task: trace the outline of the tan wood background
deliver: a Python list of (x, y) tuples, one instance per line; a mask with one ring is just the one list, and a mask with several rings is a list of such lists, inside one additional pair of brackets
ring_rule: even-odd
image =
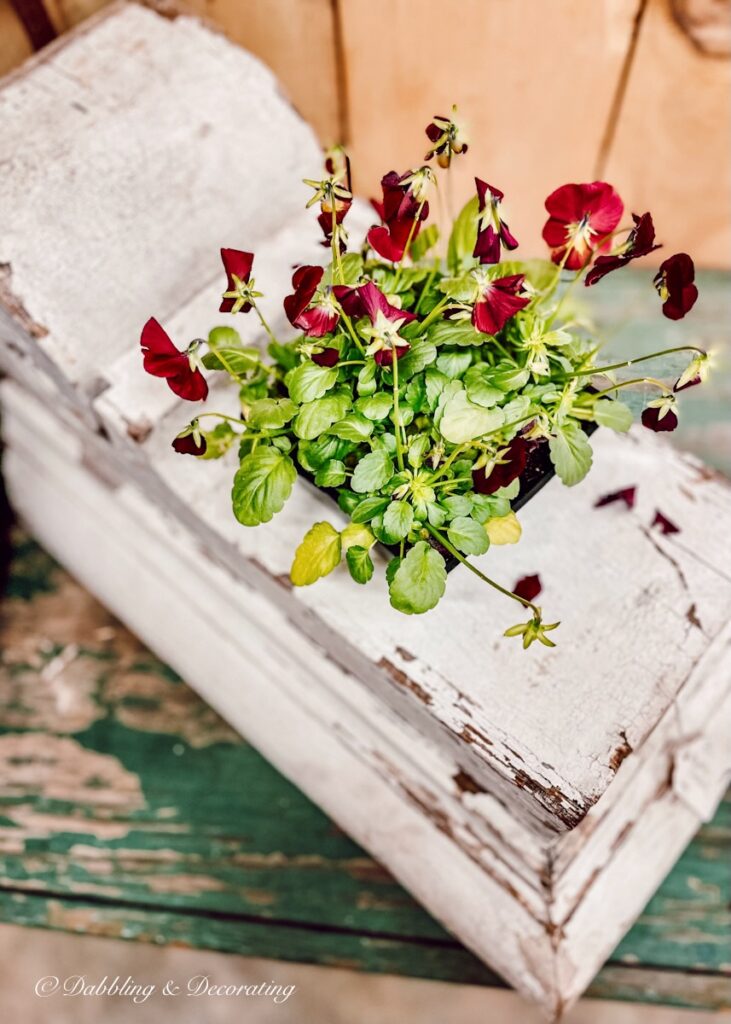
[[(470, 193), (475, 172), (506, 192), (505, 213), (526, 255), (542, 254), (543, 199), (557, 184), (603, 176), (617, 186), (630, 210), (652, 210), (665, 251), (688, 250), (700, 265), (731, 267), (731, 25), (727, 0), (187, 0), (184, 6), (218, 24), (229, 36), (261, 57), (277, 73), (297, 108), (315, 127), (324, 144), (346, 140), (352, 153), (357, 191), (375, 195), (381, 174), (390, 168), (403, 169), (422, 160), (426, 147), (423, 129), (430, 117), (457, 102), (471, 128), (474, 143), (468, 156), (455, 164), (455, 204)], [(31, 47), (9, 0), (0, 0), (0, 73), (29, 56)], [(107, 0), (43, 0), (56, 29), (62, 33), (103, 6)], [(236, 102), (245, 117), (245, 97)]]

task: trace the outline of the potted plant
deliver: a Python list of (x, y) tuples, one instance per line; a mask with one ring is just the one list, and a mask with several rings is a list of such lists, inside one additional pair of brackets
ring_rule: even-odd
[[(635, 373), (619, 382), (613, 373), (665, 353), (602, 366), (593, 333), (573, 315), (572, 292), (582, 280), (587, 287), (658, 248), (649, 212), (623, 223), (623, 203), (615, 189), (603, 182), (562, 185), (546, 199), (548, 219), (542, 231), (551, 259), (519, 261), (511, 256), (518, 244), (502, 215), (503, 192), (476, 177), (476, 194), (454, 220), (443, 252), (437, 227), (426, 223), (434, 194), (443, 195), (452, 160), (469, 148), (454, 108), (450, 117), (436, 117), (426, 130), (431, 146), (421, 167), (382, 177), (382, 200), (373, 203), (379, 220), (356, 250), (348, 246), (347, 217), (352, 201), (349, 161), (341, 147), (327, 153), (325, 178), (307, 182), (331, 258), (327, 266), (298, 266), (283, 309), (298, 335), (292, 340), (277, 339), (261, 312), (250, 252), (227, 248), (220, 250), (227, 279), (219, 312), (257, 316), (269, 338), (268, 358), (227, 325), (179, 350), (154, 318), (145, 323), (141, 339), (145, 368), (187, 401), (204, 401), (209, 392), (202, 368), (226, 375), (238, 392), (239, 415), (203, 411), (172, 441), (175, 451), (204, 459), (237, 456), (232, 495), (234, 514), (245, 527), (266, 523), (283, 508), (299, 472), (333, 495), (350, 520), (343, 530), (326, 521), (314, 523), (294, 555), (290, 578), (296, 586), (311, 584), (344, 561), (355, 583), (366, 584), (375, 573), (370, 551), (378, 541), (391, 552), (386, 569), (391, 605), (408, 615), (434, 608), (445, 591), (448, 569), (459, 563), (528, 611), (528, 619), (506, 630), (506, 635), (553, 646), (552, 630), (535, 601), (541, 587), (536, 576), (521, 580), (512, 590), (491, 579), (471, 559), (521, 536), (515, 510), (555, 472), (565, 485), (577, 485), (592, 465), (590, 433), (597, 425), (626, 432), (634, 419), (621, 391), (639, 383), (652, 385), (656, 395), (642, 411), (642, 425), (658, 432), (676, 428), (677, 393), (703, 379), (707, 353), (687, 345), (692, 360), (679, 379), (671, 384)], [(663, 261), (654, 279), (665, 316), (679, 320), (697, 300), (692, 258), (682, 252)]]

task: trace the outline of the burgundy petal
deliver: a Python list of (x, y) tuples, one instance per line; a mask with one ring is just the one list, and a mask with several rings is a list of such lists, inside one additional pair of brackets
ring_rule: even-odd
[(473, 486), (478, 493), (491, 494), (511, 483), (521, 475), (526, 466), (529, 455), (535, 445), (521, 437), (515, 437), (509, 444), (506, 453), (503, 457), (504, 461), (495, 465), (489, 475), (485, 475), (485, 469), (481, 468), (472, 472)]
[(365, 308), (357, 287), (353, 287), (341, 285), (335, 285), (332, 290), (341, 307), (347, 316), (357, 318), (365, 316), (366, 312)]
[(518, 580), (512, 589), (513, 593), (527, 601), (532, 602), (539, 596), (542, 591), (542, 584), (539, 575), (535, 575), (525, 576)]
[(312, 361), (318, 365), (328, 367), (334, 367), (338, 362), (340, 357), (340, 353), (337, 349), (328, 347), (317, 353), (313, 353), (311, 356)]
[(368, 282), (357, 289), (362, 303), (367, 315), (371, 318), (372, 324), (376, 321), (379, 311), (390, 321), (396, 321), (400, 320), (409, 321), (416, 319), (415, 314), (401, 309), (390, 304), (385, 296), (373, 282)]
[(662, 309), (665, 316), (674, 320), (682, 319), (695, 303), (698, 296), (698, 290), (694, 283), (695, 271), (693, 260), (687, 253), (679, 253), (670, 257), (662, 263), (655, 278), (655, 282), (659, 291), (664, 287), (667, 291), (667, 296), (663, 303)]
[(184, 436), (175, 438), (172, 443), (173, 449), (178, 453), (196, 456), (200, 456), (206, 453), (207, 447), (207, 443), (205, 437), (201, 436), (200, 443), (197, 443), (192, 432)]
[[(234, 274), (240, 281), (248, 281), (250, 276), (254, 257), (252, 253), (223, 247), (220, 251), (222, 260), (227, 277), (227, 286), (226, 291), (231, 291), (236, 288), (233, 279)], [(219, 312), (230, 312), (234, 304), (234, 299), (223, 299), (219, 308)], [(241, 312), (248, 312), (252, 307), (248, 303), (241, 307)]]
[(324, 273), (324, 268), (317, 266), (302, 266), (295, 271), (292, 278), (293, 294), (286, 296), (283, 301), (284, 310), (291, 324), (296, 327), (303, 326), (297, 322), (299, 317), (309, 305), (315, 293)]
[(167, 334), (155, 318), (150, 318), (143, 327), (141, 338), (144, 369), (153, 376), (165, 378), (171, 390), (184, 400), (197, 401), (205, 399), (208, 394), (208, 384), (198, 369), (191, 369), (187, 355), (177, 349)]
[(383, 366), (389, 366), (393, 364), (393, 356), (395, 351), (397, 360), (400, 359), (409, 351), (410, 345), (406, 342), (402, 345), (398, 345), (395, 349), (383, 349), (377, 350), (374, 354), (374, 359), (377, 364)]
[(506, 277), (490, 281), (483, 289), (481, 298), (474, 306), (472, 321), (477, 330), (489, 334), (496, 334), (512, 316), (529, 304), (530, 298), (516, 294), (524, 283), (524, 275), (511, 275)]
[(656, 407), (648, 407), (643, 410), (641, 417), (641, 421), (643, 426), (656, 432), (667, 432), (675, 430), (678, 424), (678, 419), (673, 410), (669, 410), (660, 418), (660, 409)]
[(681, 532), (679, 527), (670, 520), (662, 513), (658, 510), (656, 510), (654, 518), (650, 528), (659, 527), (662, 533), (666, 535), (673, 534)]
[(479, 260), (481, 264), (494, 264), (499, 262), (500, 258), (500, 237), (494, 229), (493, 225), (489, 225), (478, 233), (473, 253), (473, 256)]
[(696, 386), (702, 383), (702, 378), (699, 374), (682, 385), (678, 386), (679, 378), (678, 379), (673, 387), (673, 391), (677, 393), (688, 388)]
[(623, 502), (628, 509), (633, 509), (635, 502), (637, 488), (634, 485), (605, 495), (601, 497), (595, 502), (594, 507), (597, 508), (603, 507), (616, 502)]

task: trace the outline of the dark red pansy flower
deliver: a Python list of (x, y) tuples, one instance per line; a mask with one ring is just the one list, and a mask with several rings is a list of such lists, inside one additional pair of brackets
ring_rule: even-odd
[(663, 534), (667, 535), (681, 532), (679, 527), (666, 517), (663, 513), (658, 510), (656, 510), (654, 518), (650, 528), (658, 527)]
[(326, 347), (320, 351), (311, 353), (310, 359), (319, 366), (332, 367), (336, 365), (340, 358), (340, 353), (338, 349), (330, 347)]
[(416, 318), (414, 314), (391, 305), (384, 294), (371, 281), (356, 289), (364, 313), (371, 321), (370, 326), (362, 327), (361, 332), (369, 342), (366, 353), (372, 355), (379, 365), (392, 365), (394, 354), (398, 360), (409, 350), (409, 342), (399, 334), (400, 327)]
[(523, 577), (517, 581), (512, 589), (513, 593), (527, 601), (532, 602), (539, 596), (542, 591), (542, 583), (538, 574)]
[(352, 193), (350, 160), (345, 148), (341, 145), (335, 145), (326, 151), (324, 164), (328, 175), (340, 182), (343, 182), (346, 189)]
[(675, 430), (678, 424), (678, 420), (677, 416), (673, 410), (667, 406), (661, 407), (649, 406), (642, 411), (641, 420), (643, 426), (656, 432), (669, 432)]
[(536, 444), (521, 437), (516, 437), (509, 444), (497, 463), (493, 467), (490, 473), (486, 474), (486, 466), (472, 472), (473, 486), (478, 493), (491, 494), (503, 487), (507, 486), (520, 476), (526, 467), (529, 455)]
[(631, 486), (607, 494), (601, 497), (595, 502), (594, 507), (599, 508), (618, 502), (623, 502), (629, 510), (635, 506), (636, 490), (636, 486)]
[(325, 270), (318, 266), (302, 266), (295, 271), (292, 278), (293, 293), (284, 299), (284, 310), (291, 324), (312, 337), (322, 337), (332, 331), (338, 323), (339, 314), (329, 295), (321, 296), (319, 300), (312, 303)]
[(681, 319), (694, 305), (698, 297), (698, 290), (694, 283), (695, 271), (693, 260), (687, 253), (679, 253), (670, 257), (661, 264), (654, 280), (655, 286), (663, 301), (662, 310), (665, 316), (673, 320)]
[(194, 342), (185, 353), (177, 349), (165, 331), (155, 318), (150, 318), (143, 327), (140, 342), (143, 353), (143, 367), (149, 374), (166, 379), (169, 387), (178, 396), (189, 401), (203, 401), (208, 395), (208, 385), (200, 370), (192, 367), (189, 356), (197, 349), (198, 343)]
[(425, 156), (425, 160), (429, 160), (436, 156), (439, 167), (448, 168), (451, 163), (452, 155), (466, 153), (468, 149), (468, 140), (465, 126), (456, 119), (457, 108), (453, 106), (451, 118), (441, 115), (435, 115), (433, 120), (424, 131), (433, 145)]
[(635, 224), (620, 252), (606, 256), (599, 256), (587, 274), (584, 284), (588, 286), (594, 285), (609, 273), (627, 264), (633, 260), (644, 256), (660, 248), (660, 244), (655, 244), (655, 233), (652, 218), (649, 212), (639, 217), (635, 214), (632, 215)]
[(479, 212), (477, 224), (477, 237), (473, 255), (483, 264), (492, 264), (500, 261), (501, 243), (507, 250), (514, 250), (519, 244), (509, 230), (508, 225), (500, 218), (499, 207), (505, 194), (478, 178), (475, 178), (479, 205)]
[(492, 280), (486, 279), (480, 284), (479, 296), (473, 308), (472, 322), (477, 330), (487, 334), (496, 334), (512, 316), (529, 304), (531, 298), (518, 294), (524, 284), (524, 275), (512, 275)]
[(414, 241), (419, 232), (421, 224), (429, 215), (429, 206), (424, 197), (428, 176), (418, 171), (399, 175), (394, 170), (385, 174), (381, 181), (383, 201), (371, 201), (383, 223), (370, 229), (367, 236), (368, 244), (383, 258), (393, 262), (398, 262), (403, 258), (407, 245)]
[(248, 297), (248, 290), (247, 286), (250, 278), (254, 257), (252, 253), (223, 247), (220, 251), (222, 260), (227, 277), (227, 287), (222, 299), (219, 312), (247, 312), (252, 308), (252, 304)]
[[(326, 247), (332, 245), (333, 225), (333, 207), (335, 211), (335, 225), (341, 226), (352, 205), (352, 196), (348, 199), (336, 198), (331, 201), (324, 201), (321, 205), (321, 211), (317, 218), (318, 223), (324, 234), (322, 245)], [(342, 235), (339, 239), (339, 246), (342, 253), (346, 250), (346, 243)]]
[(605, 250), (610, 244), (610, 235), (619, 222), (624, 208), (622, 201), (612, 186), (603, 181), (583, 184), (566, 184), (549, 195), (544, 204), (550, 216), (543, 229), (543, 238), (552, 250), (552, 262), (559, 264), (566, 258), (564, 266), (568, 269), (577, 270), (587, 265), (596, 250)]
[(334, 295), (341, 307), (344, 313), (349, 317), (358, 318), (366, 315), (366, 311), (359, 293), (359, 288), (354, 286), (336, 285), (331, 289)]
[(198, 441), (193, 432), (175, 438), (172, 443), (173, 449), (178, 453), (196, 456), (200, 456), (205, 454), (207, 450), (207, 443), (205, 438), (201, 434)]

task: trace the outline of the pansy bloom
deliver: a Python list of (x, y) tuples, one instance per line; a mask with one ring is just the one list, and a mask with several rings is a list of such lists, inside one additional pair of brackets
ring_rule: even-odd
[(706, 378), (708, 370), (708, 357), (706, 353), (698, 353), (692, 360), (674, 384), (673, 389), (676, 393), (690, 387), (696, 386), (703, 382)]
[[(371, 281), (355, 289), (362, 313), (370, 318), (371, 324), (360, 329), (360, 333), (369, 341), (366, 351), (380, 365), (392, 365), (394, 354), (398, 360), (409, 350), (409, 342), (400, 335), (399, 331), (403, 325), (416, 319), (415, 315), (390, 304), (384, 294)], [(357, 316), (358, 306), (353, 303), (351, 307)]]
[(491, 280), (485, 271), (474, 271), (477, 277), (479, 290), (472, 314), (472, 323), (478, 331), (493, 335), (502, 329), (508, 320), (530, 303), (530, 297), (518, 294), (524, 285), (524, 275), (512, 275)]
[(619, 222), (624, 208), (622, 201), (612, 186), (602, 181), (582, 184), (566, 184), (549, 195), (544, 204), (550, 216), (543, 229), (543, 238), (551, 249), (553, 262), (559, 264), (563, 262), (566, 269), (577, 270), (587, 265), (595, 251), (602, 251), (609, 247), (611, 234)]
[(698, 297), (698, 290), (694, 283), (695, 271), (693, 260), (687, 253), (679, 253), (670, 257), (661, 264), (654, 280), (655, 287), (663, 301), (662, 310), (665, 316), (674, 320), (682, 319), (695, 303)]
[(529, 456), (536, 443), (519, 436), (513, 439), (501, 453), (492, 466), (488, 465), (472, 472), (472, 478), (474, 489), (481, 494), (493, 494), (498, 490), (509, 485), (521, 475), (526, 467)]
[(493, 264), (500, 261), (501, 243), (507, 250), (514, 250), (519, 244), (509, 230), (508, 225), (501, 219), (499, 208), (504, 196), (501, 191), (478, 178), (475, 178), (479, 207), (477, 223), (477, 240), (472, 255), (484, 264)]
[(140, 342), (143, 353), (143, 368), (151, 375), (165, 379), (173, 393), (188, 401), (202, 401), (208, 396), (208, 385), (202, 374), (195, 364), (199, 341), (193, 341), (184, 352), (177, 349), (166, 332), (155, 318), (150, 318), (143, 327)]
[(343, 177), (349, 174), (349, 162), (347, 157), (337, 158), (332, 154), (326, 160), (326, 169), (329, 165), (335, 170), (329, 177), (320, 181), (312, 179), (304, 179), (304, 183), (314, 189), (314, 194), (305, 206), (309, 208), (316, 203), (320, 203), (320, 212), (317, 219), (325, 237), (322, 244), (328, 246), (332, 244), (333, 234), (337, 231), (339, 248), (342, 253), (346, 248), (346, 233), (342, 226), (344, 220), (352, 205), (353, 197), (349, 184), (342, 181)]
[(451, 116), (435, 115), (432, 122), (426, 127), (425, 132), (433, 146), (425, 156), (425, 160), (430, 160), (436, 156), (439, 166), (443, 168), (449, 168), (453, 154), (467, 153), (469, 142), (465, 126), (456, 118), (457, 108), (453, 105)]
[(406, 248), (418, 235), (422, 223), (429, 215), (429, 205), (425, 198), (432, 180), (432, 173), (429, 168), (420, 168), (400, 176), (396, 171), (388, 172), (381, 180), (383, 200), (371, 202), (383, 223), (370, 229), (367, 238), (368, 243), (380, 256), (392, 262), (398, 262), (403, 258)]
[(227, 287), (218, 311), (235, 313), (240, 312), (246, 313), (251, 309), (253, 304), (252, 299), (257, 295), (253, 291), (253, 284), (250, 279), (254, 257), (252, 253), (229, 248), (222, 248), (220, 252), (227, 278)]
[(295, 271), (292, 278), (293, 293), (285, 297), (283, 303), (285, 312), (291, 324), (300, 329), (308, 336), (318, 338), (332, 332), (338, 323), (339, 315), (335, 302), (328, 292), (317, 292), (324, 274), (324, 268), (317, 266), (302, 266)]
[(675, 430), (678, 424), (678, 419), (674, 410), (675, 402), (671, 393), (648, 403), (647, 407), (642, 411), (641, 418), (642, 425), (655, 432), (669, 432)]
[(513, 593), (527, 601), (532, 602), (539, 596), (542, 591), (542, 583), (538, 574), (523, 577), (517, 581), (512, 589)]
[(199, 457), (206, 454), (207, 448), (207, 442), (205, 436), (202, 435), (196, 424), (192, 424), (172, 441), (172, 446), (175, 451), (180, 454), (185, 454)]
[(599, 256), (587, 274), (584, 284), (588, 286), (594, 285), (609, 273), (626, 265), (635, 259), (643, 257), (660, 248), (661, 244), (655, 244), (655, 233), (652, 218), (649, 212), (639, 216), (633, 213), (634, 226), (619, 251), (610, 255)]

